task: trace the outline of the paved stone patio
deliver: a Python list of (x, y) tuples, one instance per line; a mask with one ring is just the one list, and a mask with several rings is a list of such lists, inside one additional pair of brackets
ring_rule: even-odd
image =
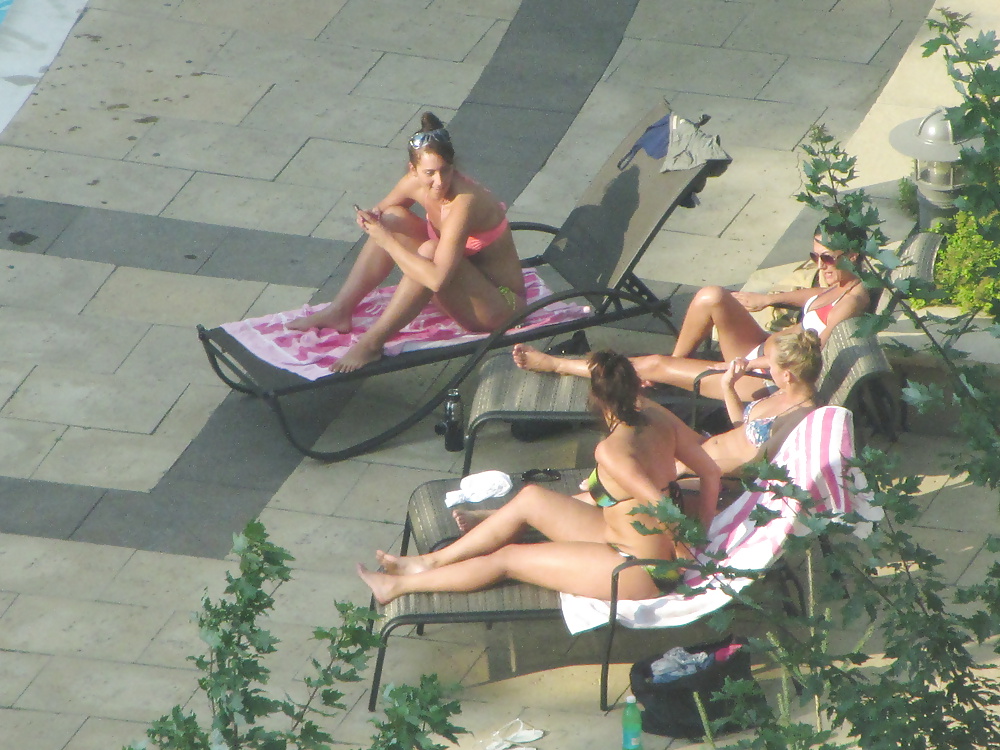
[[(908, 227), (892, 210), (895, 183), (911, 166), (887, 145), (889, 128), (955, 98), (937, 64), (919, 57), (930, 0), (896, 3), (885, 0), (629, 0), (603, 4), (552, 0), (91, 0), (26, 102), (0, 136), (0, 478), (0, 734), (12, 748), (80, 750), (116, 747), (141, 737), (145, 723), (193, 697), (196, 675), (184, 658), (200, 648), (189, 617), (204, 590), (221, 590), (232, 534), (255, 516), (297, 557), (298, 576), (280, 591), (273, 629), (286, 643), (274, 668), (276, 685), (292, 690), (308, 658), (311, 626), (335, 621), (334, 599), (368, 601), (352, 564), (398, 542), (406, 499), (418, 483), (457, 474), (461, 459), (444, 451), (428, 420), (370, 455), (330, 466), (304, 459), (285, 443), (262, 406), (228, 391), (208, 369), (193, 329), (330, 297), (357, 236), (349, 206), (375, 202), (404, 168), (404, 143), (426, 108), (448, 121), (463, 167), (509, 203), (511, 218), (560, 224), (614, 145), (659, 96), (692, 118), (705, 111), (735, 162), (701, 194), (702, 206), (674, 216), (638, 268), (650, 284), (740, 283), (756, 268), (802, 257), (812, 227), (793, 196), (800, 188), (798, 147), (812, 125), (823, 122), (859, 157), (861, 181), (878, 196), (896, 237)], [(463, 685), (464, 748), (516, 715), (547, 732), (538, 748), (614, 746), (620, 715), (597, 711), (597, 636), (568, 639), (561, 623), (530, 627), (443, 626), (393, 643), (385, 678), (404, 682), (432, 670)], [(948, 550), (953, 581), (982, 573), (986, 536), (996, 524), (996, 499), (972, 490), (929, 456), (928, 440), (904, 435), (902, 453), (929, 474), (919, 531), (935, 549)], [(496, 431), (484, 433), (476, 453), (478, 468), (586, 465), (595, 436), (587, 431), (523, 447)], [(365, 387), (320, 410), (311, 429), (320, 442), (333, 441), (360, 415), (373, 419), (399, 406), (382, 393)], [(693, 631), (625, 635), (615, 655), (613, 691), (626, 690), (628, 664), (640, 656), (705, 634)], [(368, 734), (365, 685), (359, 685), (335, 734), (340, 742), (362, 744)], [(654, 334), (604, 329), (589, 338), (647, 349), (665, 347)], [(435, 370), (396, 379), (393, 394), (426, 391), (442, 373)], [(990, 0), (962, 4), (986, 29), (1000, 26)]]

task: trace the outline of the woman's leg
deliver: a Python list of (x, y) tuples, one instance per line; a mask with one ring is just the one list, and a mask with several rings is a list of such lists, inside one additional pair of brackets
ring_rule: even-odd
[(381, 565), (390, 573), (415, 573), (491, 553), (516, 539), (528, 526), (536, 529), (553, 541), (588, 541), (604, 543), (606, 528), (602, 509), (581, 502), (573, 497), (534, 485), (528, 485), (509, 502), (476, 525), (452, 544), (426, 555), (399, 557), (379, 551), (377, 557)]
[[(333, 328), (341, 333), (350, 333), (352, 326), (352, 312), (361, 300), (384, 281), (395, 265), (390, 255), (372, 240), (368, 238), (359, 254), (345, 282), (329, 305), (313, 314), (290, 322), (287, 327), (294, 330), (307, 330), (311, 328)], [(427, 239), (426, 223), (407, 209), (395, 206), (384, 213), (381, 220), (404, 246), (415, 248)]]
[(403, 276), (383, 312), (366, 331), (359, 335), (356, 341), (348, 350), (330, 369), (334, 372), (350, 372), (379, 359), (383, 354), (383, 348), (387, 340), (397, 333), (417, 316), (430, 300), (432, 296), (431, 290), (407, 276)]
[[(345, 372), (355, 370), (381, 357), (385, 342), (413, 320), (433, 297), (440, 309), (469, 331), (489, 331), (499, 327), (513, 314), (514, 310), (495, 285), (467, 260), (462, 258), (446, 286), (435, 295), (427, 288), (409, 277), (404, 276), (381, 316), (357, 340), (343, 357), (330, 368), (335, 372)], [(438, 244), (438, 240), (428, 240), (415, 249), (421, 256), (433, 260)], [(517, 309), (524, 309), (524, 300), (517, 297)]]
[(524, 297), (514, 291), (514, 301), (515, 307), (511, 308), (511, 301), (501, 293), (496, 284), (485, 276), (470, 260), (463, 257), (448, 282), (435, 296), (435, 302), (444, 312), (469, 331), (480, 332), (491, 332), (499, 328), (516, 312), (523, 310), (526, 305)]
[(527, 344), (516, 344), (513, 349), (512, 355), (516, 365), (522, 369), (539, 372), (551, 372), (563, 375), (570, 375), (584, 377), (590, 377), (589, 363), (587, 359), (558, 357), (541, 351)]
[[(721, 351), (726, 361), (745, 355), (767, 338), (767, 333), (763, 331), (749, 313), (728, 290), (717, 286), (703, 287), (695, 296), (688, 309), (671, 356), (655, 355), (631, 358), (642, 379), (692, 390), (695, 377), (705, 370), (719, 364), (711, 361), (692, 359), (691, 355), (710, 334), (713, 326), (718, 330)], [(516, 345), (513, 355), (516, 364), (523, 369), (568, 375), (589, 376), (589, 367), (586, 359), (569, 359), (552, 356), (525, 345)]]
[(727, 290), (718, 286), (707, 286), (698, 291), (688, 308), (672, 354), (673, 357), (689, 358), (697, 348), (710, 334), (714, 325), (718, 333), (720, 348), (726, 361), (744, 355), (767, 338), (767, 333), (763, 331), (743, 305)]
[[(461, 533), (464, 534), (469, 532), (473, 528), (484, 520), (497, 512), (496, 509), (481, 510), (457, 508), (452, 513), (454, 519)], [(592, 497), (586, 492), (582, 492), (572, 497), (592, 507), (597, 506)], [(697, 435), (692, 430), (692, 435)], [(685, 428), (687, 426), (680, 423)]]
[[(693, 392), (695, 380), (706, 371), (713, 371), (699, 380), (699, 394), (711, 399), (723, 399), (721, 377), (723, 370), (719, 369), (721, 362), (662, 355), (649, 355), (630, 358), (634, 365), (637, 373), (642, 380), (669, 385)], [(771, 381), (764, 381), (754, 377), (744, 377), (736, 382), (736, 391), (744, 401), (766, 395), (765, 387)]]
[[(604, 542), (551, 542), (537, 544), (507, 545), (491, 553), (415, 573), (397, 575), (369, 571), (359, 564), (357, 568), (359, 576), (371, 588), (376, 598), (382, 605), (406, 593), (451, 591), (464, 592), (480, 590), (503, 580), (516, 580), (563, 592), (603, 599), (610, 598), (612, 571), (625, 560)], [(660, 593), (647, 572), (638, 567), (623, 572), (620, 577), (619, 596), (624, 599), (645, 599), (657, 597)]]

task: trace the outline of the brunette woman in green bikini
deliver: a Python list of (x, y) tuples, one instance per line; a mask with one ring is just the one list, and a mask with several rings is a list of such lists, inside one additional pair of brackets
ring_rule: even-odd
[[(690, 551), (674, 541), (673, 533), (647, 514), (630, 515), (633, 508), (657, 503), (669, 490), (677, 475), (676, 458), (701, 479), (696, 516), (707, 526), (715, 512), (720, 484), (720, 467), (701, 446), (697, 435), (667, 410), (641, 397), (639, 379), (626, 356), (601, 351), (591, 356), (593, 405), (603, 416), (610, 434), (594, 450), (598, 469), (590, 494), (574, 497), (531, 484), (509, 502), (450, 545), (427, 555), (400, 558), (378, 550), (377, 559), (385, 572), (373, 572), (358, 564), (358, 573), (382, 604), (408, 592), (475, 591), (509, 578), (564, 592), (606, 599), (610, 597), (611, 572), (627, 557), (669, 560), (691, 557)], [(676, 586), (677, 574), (656, 578), (656, 572), (638, 566), (621, 573), (619, 594), (626, 599), (653, 599)], [(552, 541), (534, 544), (511, 544), (530, 525)], [(664, 533), (645, 535), (633, 528), (636, 521)]]
[[(682, 509), (707, 529), (716, 512), (722, 473), (733, 474), (748, 462), (773, 454), (798, 422), (814, 407), (814, 387), (821, 365), (819, 337), (811, 332), (789, 332), (773, 337), (764, 350), (777, 391), (747, 406), (736, 393), (736, 383), (746, 375), (745, 360), (731, 362), (721, 378), (734, 429), (706, 440), (666, 409), (639, 396), (640, 382), (632, 364), (622, 355), (599, 351), (590, 358), (592, 404), (604, 417), (609, 434), (595, 449), (596, 468), (587, 483), (585, 494), (573, 497), (530, 484), (502, 508), (466, 525), (467, 532), (450, 546), (423, 556), (397, 557), (378, 550), (377, 559), (385, 572), (373, 572), (358, 564), (358, 573), (382, 604), (406, 593), (477, 590), (509, 578), (564, 592), (608, 600), (612, 573), (624, 556), (668, 561), (692, 557), (690, 551), (674, 541), (672, 532), (647, 515), (629, 515), (634, 508), (658, 502), (682, 473), (698, 477), (698, 501), (696, 507)], [(629, 599), (654, 598), (676, 586), (678, 575), (657, 576), (657, 571), (634, 566), (620, 576), (620, 596)], [(529, 525), (553, 541), (537, 544), (514, 544)], [(644, 536), (633, 527), (634, 520), (664, 533)]]
[[(506, 216), (506, 206), (481, 185), (456, 169), (454, 148), (447, 130), (436, 116), (426, 111), (422, 118), (422, 129), (410, 137), (408, 171), (385, 197), (369, 210), (357, 209), (356, 222), (369, 237), (341, 290), (326, 308), (287, 324), (290, 329), (332, 328), (342, 333), (352, 332), (352, 312), (358, 303), (384, 280), (396, 265), (404, 275), (382, 316), (361, 334), (345, 355), (330, 368), (337, 373), (355, 370), (382, 357), (384, 343), (417, 316), (430, 300), (465, 329), (475, 332), (493, 331), (526, 306), (524, 279)], [(410, 210), (416, 203), (422, 207), (426, 216), (419, 216)]]

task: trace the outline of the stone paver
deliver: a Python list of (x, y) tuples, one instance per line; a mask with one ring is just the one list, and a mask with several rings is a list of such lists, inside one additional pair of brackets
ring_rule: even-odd
[[(782, 244), (807, 247), (785, 230), (805, 224), (793, 194), (800, 189), (797, 147), (813, 124), (824, 122), (859, 156), (862, 181), (887, 200), (910, 164), (887, 147), (887, 130), (951, 97), (938, 69), (911, 44), (931, 3), (872, 0), (747, 2), (648, 0), (581, 9), (575, 0), (286, 0), (92, 0), (55, 61), (0, 139), (0, 195), (0, 352), (0, 733), (12, 747), (97, 750), (139, 739), (147, 722), (193, 695), (196, 674), (184, 657), (202, 648), (189, 616), (206, 588), (216, 596), (224, 584), (229, 534), (255, 515), (298, 557), (296, 578), (278, 590), (274, 630), (285, 642), (275, 669), (276, 689), (300, 690), (310, 627), (336, 622), (335, 599), (368, 602), (351, 563), (398, 544), (406, 499), (418, 483), (456, 474), (462, 456), (444, 452), (428, 421), (371, 454), (333, 466), (301, 459), (281, 441), (262, 406), (229, 394), (206, 367), (191, 327), (298, 307), (339, 279), (357, 233), (349, 206), (375, 202), (405, 166), (404, 143), (428, 107), (450, 122), (464, 168), (511, 204), (510, 217), (560, 224), (623, 133), (662, 96), (689, 117), (705, 112), (735, 161), (725, 176), (709, 183), (696, 210), (674, 216), (638, 268), (652, 282), (739, 284)], [(607, 747), (617, 741), (618, 715), (597, 712), (596, 636), (570, 640), (556, 622), (530, 626), (438, 626), (422, 637), (394, 637), (385, 679), (413, 681), (429, 670), (462, 684), (467, 749), (516, 715), (547, 732), (538, 747)], [(949, 579), (973, 580), (987, 570), (986, 538), (996, 521), (995, 504), (935, 467), (923, 491), (916, 535), (950, 554)], [(492, 427), (477, 442), (476, 468), (582, 465), (590, 460), (597, 433), (581, 432), (522, 446)], [(390, 414), (442, 381), (439, 369), (350, 393), (338, 423), (314, 429), (323, 448), (343, 440), (342, 427)], [(365, 684), (348, 689), (349, 713), (334, 722), (337, 740), (361, 745), (370, 734)], [(612, 671), (613, 692), (626, 690), (628, 663), (675, 636), (625, 634)], [(597, 330), (590, 339), (600, 345), (663, 346), (656, 337)], [(990, 0), (970, 0), (963, 6), (989, 28), (1000, 24)], [(918, 436), (906, 450), (921, 467), (932, 465)], [(668, 740), (650, 737), (647, 747), (665, 748)]]

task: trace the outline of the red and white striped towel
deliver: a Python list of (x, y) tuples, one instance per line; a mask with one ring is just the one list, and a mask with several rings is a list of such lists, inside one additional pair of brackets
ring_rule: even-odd
[[(869, 531), (871, 522), (881, 518), (881, 509), (870, 505), (862, 473), (846, 464), (854, 455), (852, 414), (842, 407), (826, 406), (813, 411), (787, 437), (772, 462), (786, 468), (792, 482), (812, 495), (816, 510), (842, 514), (854, 510), (869, 520), (856, 526), (856, 533), (863, 535)], [(736, 570), (763, 571), (770, 567), (782, 553), (784, 542), (789, 534), (804, 535), (809, 531), (799, 520), (801, 508), (797, 501), (766, 491), (747, 491), (714, 518), (708, 533), (710, 542), (702, 558), (703, 563), (716, 554), (723, 556), (718, 565)], [(737, 592), (751, 583), (752, 578), (718, 573), (706, 576), (697, 571), (689, 571), (684, 582), (696, 591), (690, 594), (669, 594), (655, 599), (618, 602), (617, 619), (630, 628), (678, 627), (689, 624), (726, 605)], [(569, 630), (574, 634), (607, 624), (611, 606), (605, 601), (561, 593), (563, 616)], [(766, 524), (759, 525), (749, 517), (756, 507), (763, 507), (779, 514)]]
[[(301, 309), (223, 324), (222, 328), (258, 358), (274, 366), (294, 373), (307, 380), (316, 380), (330, 374), (329, 367), (344, 355), (360, 334), (368, 328), (383, 312), (396, 287), (388, 286), (372, 291), (354, 310), (352, 332), (343, 334), (331, 329), (299, 331), (286, 328), (288, 322), (320, 310), (323, 306), (304, 305)], [(415, 319), (387, 342), (383, 351), (389, 356), (420, 349), (445, 346), (484, 338), (489, 334), (468, 332), (448, 316), (432, 305), (428, 305)], [(557, 302), (531, 315), (518, 330), (524, 330), (579, 319), (589, 315), (592, 308), (568, 302)], [(524, 269), (528, 304), (548, 296), (552, 293), (533, 269)]]

